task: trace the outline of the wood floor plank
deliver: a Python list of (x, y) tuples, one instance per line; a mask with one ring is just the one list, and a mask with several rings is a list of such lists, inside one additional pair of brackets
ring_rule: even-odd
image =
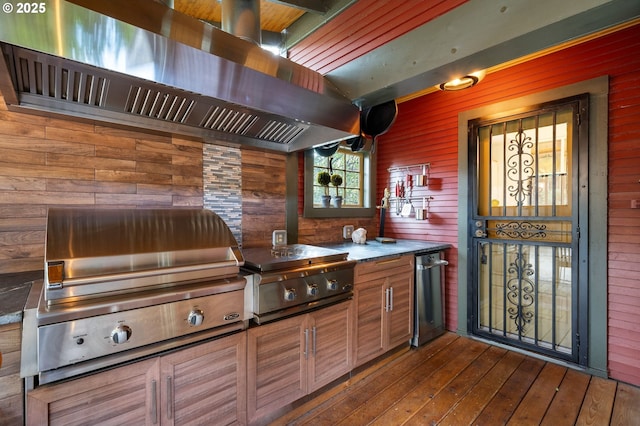
[(506, 424), (523, 397), (524, 397), (544, 365), (544, 361), (530, 357), (526, 357), (516, 370), (504, 384), (487, 405), (476, 419), (473, 424), (486, 425), (501, 425)]
[[(456, 353), (448, 354), (445, 364), (434, 371), (423, 379), (420, 374), (414, 375), (413, 379), (416, 384), (406, 392), (404, 397), (394, 404), (388, 404), (387, 409), (380, 412), (381, 414), (370, 424), (384, 426), (402, 424), (410, 418), (427, 404), (447, 386), (460, 372), (465, 370), (472, 362), (487, 351), (488, 344), (472, 340), (467, 342), (463, 349)], [(361, 417), (356, 417), (354, 422), (344, 424), (360, 424)], [(373, 413), (368, 412), (365, 420), (373, 419)]]
[(526, 357), (518, 352), (508, 351), (507, 353), (452, 409), (440, 422), (440, 426), (449, 426), (470, 425), (476, 419), (483, 409), (499, 390)]
[(611, 425), (623, 425), (636, 426), (640, 425), (640, 404), (638, 403), (640, 400), (640, 389), (624, 383), (619, 383), (617, 388), (611, 421)]
[(289, 407), (289, 412), (272, 422), (271, 425), (305, 425), (322, 426), (374, 424), (388, 426), (433, 425), (447, 426), (478, 425), (568, 425), (574, 423), (579, 426), (624, 425), (640, 426), (640, 389), (630, 385), (589, 375), (573, 369), (470, 339), (449, 333), (416, 349), (403, 348), (365, 367), (360, 368), (346, 381), (298, 401)]
[(476, 384), (504, 357), (507, 352), (505, 349), (496, 347), (489, 347), (466, 368), (444, 387), (431, 401), (426, 404), (412, 417), (405, 424), (419, 426), (429, 424), (438, 424)]
[(509, 420), (508, 425), (518, 426), (526, 424), (540, 424), (564, 377), (567, 371), (567, 367), (551, 363), (547, 363), (536, 379), (531, 388), (521, 402), (511, 418)]
[(611, 418), (617, 385), (618, 384), (614, 381), (598, 377), (591, 377), (576, 424), (578, 426), (592, 426), (605, 425), (609, 424)]
[[(333, 398), (321, 407), (317, 407), (307, 404), (298, 408), (292, 416), (288, 416), (291, 421), (286, 418), (279, 418), (273, 425), (285, 424), (296, 425), (313, 424), (329, 424), (334, 425), (377, 394), (383, 392), (396, 381), (415, 370), (416, 366), (428, 361), (442, 351), (458, 344), (463, 346), (465, 343), (457, 343), (460, 339), (455, 334), (447, 333), (419, 350), (411, 350), (402, 358), (402, 362), (392, 363), (383, 369), (375, 366), (371, 367), (372, 372), (363, 376), (358, 380), (352, 380), (353, 384), (342, 393)], [(304, 415), (295, 414), (300, 412)]]
[(542, 426), (551, 426), (574, 425), (577, 419), (581, 405), (589, 383), (590, 375), (570, 369), (566, 373), (564, 378), (560, 384), (553, 400), (542, 421)]
[(404, 365), (403, 368), (398, 368), (391, 373), (387, 373), (367, 382), (359, 383), (359, 388), (350, 394), (346, 404), (342, 404), (337, 408), (333, 408), (326, 411), (316, 419), (308, 423), (315, 426), (317, 420), (322, 422), (330, 421), (332, 425), (337, 425), (346, 418), (363, 407), (372, 408), (377, 396), (381, 395), (385, 398), (389, 399), (393, 398), (394, 393), (398, 386), (398, 382), (411, 382), (415, 371), (434, 369), (445, 362), (450, 351), (457, 351), (464, 346), (464, 342), (460, 340), (454, 340), (448, 344), (431, 348), (426, 351), (419, 351), (420, 357), (411, 365)]
[[(448, 382), (447, 378), (450, 374), (458, 374), (461, 365), (465, 366), (487, 349), (487, 344), (476, 342), (472, 346), (468, 342), (459, 341), (451, 345), (408, 373), (400, 380), (396, 382), (383, 393), (375, 395), (336, 424), (341, 425), (369, 424), (390, 407), (404, 419), (411, 413), (415, 412), (415, 408), (436, 391), (433, 387), (439, 388), (441, 381)], [(397, 419), (385, 419), (383, 425), (400, 424)], [(397, 408), (393, 405), (400, 400), (404, 407)], [(455, 373), (450, 371), (458, 369)]]

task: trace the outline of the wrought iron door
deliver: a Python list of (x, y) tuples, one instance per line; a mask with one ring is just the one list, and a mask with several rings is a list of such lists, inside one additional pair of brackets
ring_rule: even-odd
[(579, 243), (586, 240), (588, 165), (587, 107), (588, 95), (539, 106), (521, 114), (487, 120), (477, 120), (470, 123), (469, 166), (471, 195), (469, 225), (472, 264), (469, 291), (469, 329), (472, 333), (504, 343), (581, 364), (586, 364), (587, 345), (586, 338), (587, 298), (586, 247)]

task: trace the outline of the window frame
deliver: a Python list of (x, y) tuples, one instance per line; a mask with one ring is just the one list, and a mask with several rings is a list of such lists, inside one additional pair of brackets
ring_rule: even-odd
[(313, 192), (315, 179), (314, 170), (314, 149), (310, 149), (304, 152), (304, 203), (303, 216), (309, 218), (336, 218), (373, 217), (376, 211), (375, 200), (376, 170), (375, 172), (375, 154), (372, 154), (368, 151), (362, 151), (363, 170), (362, 173), (362, 191), (361, 195), (363, 203), (363, 207), (348, 207), (344, 206), (340, 208), (328, 207), (330, 208), (315, 207), (313, 203)]

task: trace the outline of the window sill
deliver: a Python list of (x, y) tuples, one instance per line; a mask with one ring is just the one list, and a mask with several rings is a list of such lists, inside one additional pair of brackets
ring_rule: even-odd
[(335, 208), (331, 207), (327, 208), (318, 208), (312, 207), (308, 209), (305, 204), (303, 217), (310, 218), (347, 218), (370, 217), (374, 217), (376, 208), (351, 208), (347, 207)]

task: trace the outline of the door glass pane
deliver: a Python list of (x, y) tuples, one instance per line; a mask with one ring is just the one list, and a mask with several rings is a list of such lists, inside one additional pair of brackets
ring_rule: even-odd
[(478, 214), (485, 216), (565, 216), (570, 215), (572, 187), (568, 178), (571, 174), (571, 145), (568, 141), (573, 130), (572, 119), (573, 110), (569, 107), (561, 110), (485, 126), (479, 129), (478, 148), (479, 167), (478, 182)]
[(478, 250), (479, 256), (478, 262), (480, 279), (479, 294), (479, 329), (488, 332), (548, 349), (571, 354), (572, 341), (571, 266), (571, 248), (511, 244), (481, 243)]

